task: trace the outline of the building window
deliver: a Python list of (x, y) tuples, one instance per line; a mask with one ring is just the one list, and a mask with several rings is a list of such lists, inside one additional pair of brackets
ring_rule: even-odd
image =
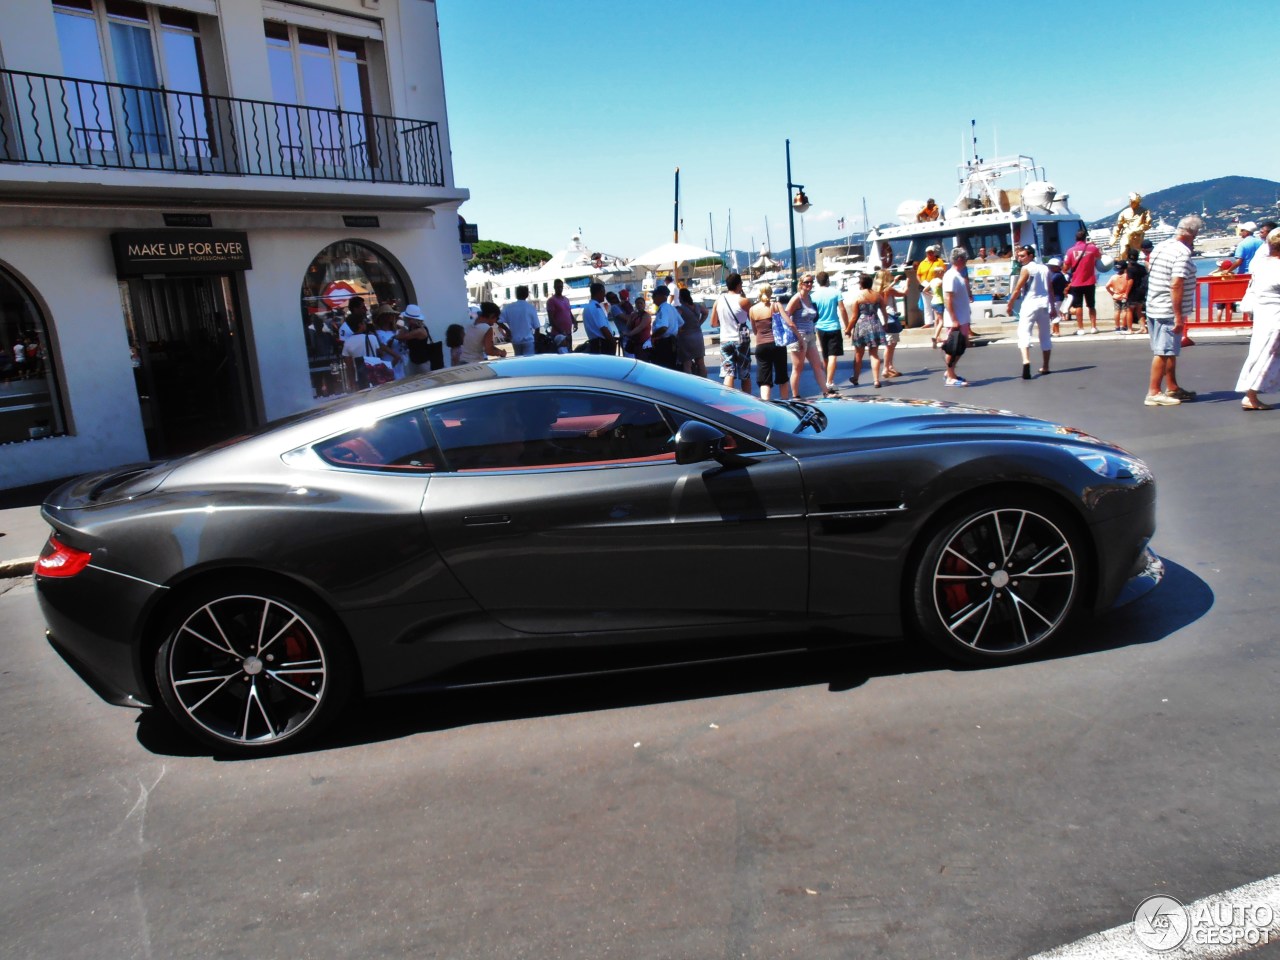
[(378, 166), (375, 143), (368, 134), (365, 116), (373, 112), (364, 39), (268, 20), (265, 25), (274, 100), (298, 108), (295, 120), (282, 134), (281, 148), (293, 163), (325, 169), (338, 169), (352, 163), (364, 167)]
[(67, 433), (57, 388), (53, 360), (45, 321), (33, 299), (16, 279), (0, 267), (0, 443), (11, 443)]
[[(312, 262), (302, 282), (301, 310), (313, 395), (320, 398), (351, 392), (364, 386), (352, 363), (342, 356), (343, 344), (352, 331), (347, 322), (352, 316), (352, 297), (359, 297), (370, 322), (370, 332), (378, 331), (378, 339), (385, 342), (393, 336), (397, 316), (408, 302), (407, 286), (398, 269), (389, 259), (370, 246), (351, 239), (327, 246)], [(396, 376), (403, 376), (402, 366)]]
[[(214, 149), (209, 134), (209, 110), (205, 99), (206, 83), (197, 16), (188, 12), (127, 0), (53, 0), (56, 25), (65, 76), (79, 82), (67, 96), (77, 147), (84, 151), (211, 158)], [(110, 89), (101, 85), (108, 82), (121, 85)]]

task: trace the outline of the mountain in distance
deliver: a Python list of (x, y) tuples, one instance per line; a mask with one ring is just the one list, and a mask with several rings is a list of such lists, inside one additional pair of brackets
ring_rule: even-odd
[[(1204, 234), (1230, 234), (1234, 225), (1243, 222), (1279, 219), (1280, 182), (1255, 177), (1227, 176), (1214, 179), (1178, 185), (1144, 195), (1142, 202), (1151, 212), (1153, 219), (1162, 217), (1173, 226), (1182, 216), (1193, 215), (1201, 216), (1206, 225)], [(1120, 210), (1088, 223), (1091, 228), (1112, 227)]]

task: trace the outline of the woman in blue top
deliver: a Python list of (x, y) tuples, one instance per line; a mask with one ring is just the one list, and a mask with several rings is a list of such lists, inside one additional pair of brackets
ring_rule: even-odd
[(799, 385), (806, 359), (818, 386), (827, 396), (839, 396), (838, 391), (828, 386), (822, 360), (818, 346), (815, 328), (817, 317), (817, 309), (811, 298), (814, 281), (813, 275), (805, 272), (799, 279), (799, 292), (790, 301), (786, 310), (788, 324), (796, 335), (796, 342), (788, 347), (792, 361), (790, 380), (792, 396), (800, 397)]

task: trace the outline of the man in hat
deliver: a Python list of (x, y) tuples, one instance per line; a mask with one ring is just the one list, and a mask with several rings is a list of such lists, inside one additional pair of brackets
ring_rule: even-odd
[(1153, 357), (1149, 381), (1149, 390), (1144, 402), (1147, 406), (1169, 406), (1195, 399), (1196, 394), (1180, 387), (1177, 382), (1177, 361), (1183, 341), (1188, 317), (1194, 309), (1196, 292), (1196, 268), (1191, 256), (1191, 249), (1204, 223), (1198, 216), (1188, 216), (1179, 221), (1174, 237), (1162, 242), (1154, 248), (1150, 262), (1146, 307)]
[(1262, 245), (1262, 241), (1254, 235), (1257, 230), (1257, 226), (1254, 222), (1250, 221), (1239, 225), (1238, 230), (1240, 240), (1235, 249), (1233, 261), (1233, 267), (1237, 275), (1248, 273), (1251, 259)]
[(1112, 244), (1118, 247), (1115, 259), (1120, 263), (1127, 259), (1127, 251), (1140, 249), (1146, 232), (1151, 226), (1151, 219), (1149, 211), (1141, 205), (1141, 195), (1135, 192), (1128, 193), (1129, 206), (1119, 212), (1112, 236)]
[(429, 346), (432, 342), (431, 336), (425, 325), (423, 313), (417, 304), (408, 304), (399, 316), (405, 327), (395, 334), (395, 339), (405, 344), (408, 358), (404, 366), (406, 376), (429, 372), (432, 370)]

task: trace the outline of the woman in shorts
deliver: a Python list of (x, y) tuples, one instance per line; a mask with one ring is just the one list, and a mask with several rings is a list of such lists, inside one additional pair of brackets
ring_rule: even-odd
[(816, 330), (817, 309), (811, 298), (814, 281), (814, 275), (807, 273), (801, 275), (799, 282), (799, 292), (791, 300), (786, 309), (787, 317), (796, 334), (796, 342), (788, 347), (792, 363), (790, 382), (792, 395), (798, 397), (800, 393), (799, 384), (806, 360), (820, 390), (829, 396), (839, 396), (838, 391), (826, 388), (826, 374), (817, 341)]
[(789, 399), (791, 395), (787, 369), (787, 349), (776, 342), (774, 331), (774, 315), (781, 317), (781, 304), (772, 299), (772, 287), (766, 283), (760, 287), (757, 293), (757, 302), (750, 309), (748, 314), (756, 344), (755, 350), (760, 397), (765, 400), (771, 400), (773, 385), (778, 386), (782, 399)]

